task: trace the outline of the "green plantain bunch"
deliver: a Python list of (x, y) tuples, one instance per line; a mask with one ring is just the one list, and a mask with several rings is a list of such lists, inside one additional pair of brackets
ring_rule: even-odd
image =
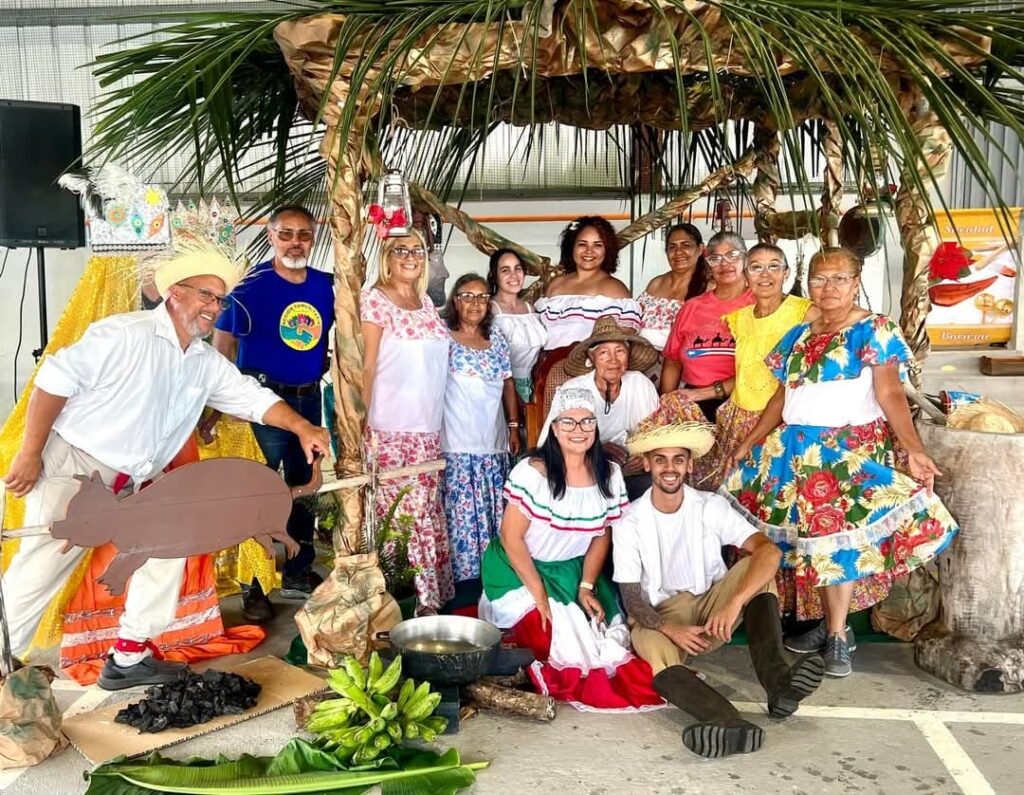
[(306, 724), (306, 729), (319, 736), (320, 745), (348, 763), (359, 765), (371, 762), (406, 740), (420, 739), (431, 744), (447, 726), (447, 718), (431, 715), (441, 700), (441, 694), (431, 691), (429, 683), (425, 681), (417, 685), (410, 677), (398, 687), (401, 676), (401, 658), (399, 654), (386, 668), (375, 650), (365, 670), (354, 656), (346, 656), (342, 666), (329, 672), (328, 684), (342, 697), (321, 702), (315, 708)]

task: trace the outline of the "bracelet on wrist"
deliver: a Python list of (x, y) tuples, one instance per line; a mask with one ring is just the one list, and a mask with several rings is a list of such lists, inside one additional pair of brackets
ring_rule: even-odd
[(725, 398), (727, 394), (722, 381), (715, 381), (713, 385), (714, 392), (716, 397), (720, 399)]
[(579, 588), (583, 590), (594, 591), (594, 584), (586, 581), (581, 581), (579, 587)]
[(508, 423), (507, 421), (507, 426), (511, 428), (519, 428), (521, 424), (517, 421), (509, 421)]

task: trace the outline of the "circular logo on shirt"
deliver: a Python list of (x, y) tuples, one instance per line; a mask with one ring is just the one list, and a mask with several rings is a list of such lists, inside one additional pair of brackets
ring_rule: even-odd
[(306, 302), (296, 302), (287, 306), (282, 313), (279, 324), (281, 340), (292, 349), (306, 351), (315, 347), (320, 340), (323, 332), (323, 324), (321, 316), (315, 307)]

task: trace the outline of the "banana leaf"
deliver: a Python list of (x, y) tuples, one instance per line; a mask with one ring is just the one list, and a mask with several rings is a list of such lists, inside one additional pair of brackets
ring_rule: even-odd
[(295, 795), (306, 792), (315, 795), (360, 795), (378, 784), (385, 795), (453, 795), (475, 782), (475, 771), (487, 763), (463, 764), (455, 748), (441, 754), (427, 750), (400, 748), (389, 758), (356, 768), (346, 766), (336, 757), (299, 738), (292, 740), (273, 757), (240, 756), (236, 761), (219, 755), (215, 760), (195, 758), (184, 761), (171, 760), (155, 752), (141, 760), (116, 759), (85, 774), (90, 784), (85, 795), (153, 795), (157, 793), (189, 793), (193, 795)]

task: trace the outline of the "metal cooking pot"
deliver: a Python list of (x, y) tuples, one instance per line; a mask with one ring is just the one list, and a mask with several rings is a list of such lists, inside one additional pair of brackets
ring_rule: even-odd
[(394, 652), (402, 655), (403, 675), (437, 684), (468, 684), (476, 681), (492, 667), (498, 654), (502, 634), (497, 627), (479, 619), (454, 615), (436, 615), (418, 617), (402, 621), (388, 632), (378, 633), (377, 639), (389, 641)]

